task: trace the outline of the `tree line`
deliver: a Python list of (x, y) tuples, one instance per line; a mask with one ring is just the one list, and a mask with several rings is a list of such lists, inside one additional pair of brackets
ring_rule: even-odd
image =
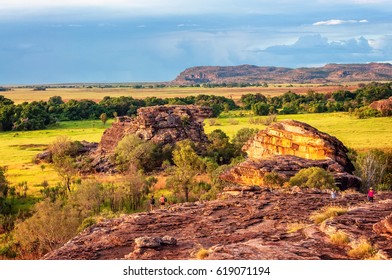
[(43, 129), (49, 125), (59, 121), (78, 120), (99, 119), (102, 114), (106, 114), (107, 117), (116, 116), (135, 115), (138, 109), (142, 107), (168, 104), (175, 105), (189, 105), (191, 104), (211, 107), (215, 117), (225, 110), (231, 110), (239, 108), (234, 101), (226, 97), (210, 95), (204, 95), (184, 97), (166, 98), (149, 97), (144, 99), (137, 99), (128, 96), (116, 97), (112, 97), (106, 96), (98, 103), (88, 99), (78, 100), (71, 99), (65, 103), (60, 96), (53, 96), (47, 101), (41, 101), (25, 102), (21, 104), (15, 104), (12, 100), (0, 95), (0, 131), (12, 131), (34, 130)]
[(267, 97), (259, 93), (242, 95), (238, 106), (232, 99), (221, 96), (208, 95), (168, 98), (148, 97), (144, 99), (136, 99), (130, 96), (114, 97), (105, 96), (99, 103), (89, 100), (71, 100), (64, 102), (60, 96), (53, 96), (47, 101), (34, 101), (30, 103), (26, 102), (16, 105), (12, 100), (0, 95), (0, 131), (37, 130), (59, 121), (97, 119), (103, 114), (107, 117), (116, 116), (135, 115), (138, 109), (142, 107), (168, 104), (175, 105), (188, 105), (192, 104), (211, 107), (213, 111), (213, 117), (217, 117), (221, 112), (238, 109), (252, 110), (255, 115), (284, 114), (338, 112), (351, 112), (359, 118), (386, 116), (392, 115), (391, 110), (382, 112), (372, 109), (368, 105), (374, 101), (389, 98), (392, 94), (392, 83), (371, 83), (363, 86), (354, 91), (341, 90), (325, 94), (309, 91), (304, 95), (289, 91), (280, 96)]
[(261, 94), (247, 94), (242, 96), (240, 100), (244, 109), (252, 110), (255, 115), (282, 114), (312, 113), (335, 112), (351, 112), (360, 118), (384, 116), (392, 115), (391, 111), (380, 112), (367, 106), (374, 101), (389, 98), (392, 94), (392, 83), (371, 83), (363, 86), (352, 92), (347, 90), (339, 90), (332, 93), (323, 94), (310, 90), (304, 95), (296, 94), (295, 92), (289, 91), (280, 96), (276, 96), (269, 98)]

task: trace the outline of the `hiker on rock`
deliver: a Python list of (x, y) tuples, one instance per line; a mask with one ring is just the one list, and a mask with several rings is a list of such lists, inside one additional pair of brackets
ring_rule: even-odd
[(331, 192), (331, 197), (332, 199), (336, 199), (337, 194), (335, 189), (332, 189)]
[(154, 209), (155, 205), (155, 199), (153, 195), (152, 195), (150, 199), (150, 211), (152, 211)]
[(167, 200), (162, 194), (159, 200), (160, 202), (160, 209), (164, 209), (165, 207), (165, 205)]
[(374, 202), (374, 196), (375, 192), (372, 187), (371, 187), (368, 192), (367, 197), (369, 202)]

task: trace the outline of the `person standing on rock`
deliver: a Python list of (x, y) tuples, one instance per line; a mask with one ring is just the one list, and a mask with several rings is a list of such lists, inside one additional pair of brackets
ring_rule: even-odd
[(331, 197), (332, 199), (336, 199), (337, 194), (335, 189), (332, 189), (331, 192)]
[(155, 199), (153, 194), (150, 199), (150, 211), (154, 211), (153, 210), (155, 206)]
[(375, 192), (372, 187), (371, 187), (368, 192), (367, 197), (369, 202), (374, 202), (374, 196)]
[(167, 200), (166, 199), (163, 195), (164, 194), (162, 194), (159, 200), (160, 204), (160, 209), (164, 209), (165, 208), (165, 204)]

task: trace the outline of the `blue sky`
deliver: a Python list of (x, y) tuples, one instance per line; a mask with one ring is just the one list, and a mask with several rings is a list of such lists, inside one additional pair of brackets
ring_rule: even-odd
[(196, 1), (180, 0), (14, 0), (0, 0), (0, 84), (64, 83), (81, 82), (120, 82), (169, 81), (187, 67), (207, 65), (231, 65), (250, 64), (264, 66), (306, 67), (323, 65), (329, 63), (360, 63), (392, 61), (392, 0), (315, 0), (311, 1), (265, 0), (200, 0)]

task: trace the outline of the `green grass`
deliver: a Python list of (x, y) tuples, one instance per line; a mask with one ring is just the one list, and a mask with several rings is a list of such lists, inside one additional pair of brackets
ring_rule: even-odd
[[(392, 129), (392, 118), (390, 117), (363, 119), (358, 119), (346, 113), (322, 113), (320, 114), (307, 114), (285, 115), (278, 115), (278, 121), (285, 119), (292, 119), (307, 123), (315, 127), (321, 131), (336, 137), (344, 143), (348, 147), (359, 151), (363, 151), (371, 149), (392, 149)], [(215, 119), (219, 125), (210, 126), (208, 120), (205, 121), (205, 131), (208, 133), (216, 129), (221, 129), (232, 138), (238, 130), (245, 127), (262, 129), (266, 126), (259, 124), (250, 124), (249, 120), (252, 116), (239, 117), (240, 111), (236, 112), (234, 111), (227, 114), (222, 114), (222, 117)], [(236, 126), (229, 123), (233, 120), (238, 121)], [(250, 114), (243, 110), (242, 114)], [(267, 118), (265, 117), (252, 117), (255, 118)]]
[(0, 166), (7, 166), (7, 178), (13, 186), (24, 181), (28, 181), (29, 193), (34, 195), (41, 189), (40, 185), (42, 181), (47, 180), (52, 187), (58, 180), (56, 172), (52, 169), (50, 165), (46, 164), (44, 170), (41, 169), (41, 164), (34, 164), (32, 161), (35, 156), (43, 150), (60, 135), (66, 135), (70, 137), (74, 140), (84, 140), (93, 142), (99, 142), (104, 130), (110, 126), (109, 121), (104, 127), (101, 121), (80, 121), (62, 122), (49, 128), (44, 130), (15, 132), (1, 132), (0, 135)]
[[(41, 164), (36, 164), (32, 163), (32, 159), (38, 153), (43, 150), (60, 135), (66, 135), (70, 137), (74, 140), (82, 140), (99, 142), (105, 129), (111, 126), (111, 119), (104, 127), (101, 121), (97, 120), (93, 121), (78, 121), (62, 122), (49, 128), (44, 130), (20, 132), (0, 132), (0, 166), (8, 166), (7, 178), (14, 186), (21, 182), (28, 181), (29, 194), (38, 194), (41, 188), (40, 184), (45, 180), (48, 181), (50, 186), (54, 186), (59, 179), (56, 173), (49, 164), (45, 164), (44, 170), (41, 169)], [(390, 129), (392, 126), (392, 118), (383, 118), (357, 119), (346, 113), (326, 113), (322, 114), (306, 114), (278, 116), (278, 120), (287, 119), (293, 119), (305, 122), (340, 139), (346, 146), (361, 151), (375, 148), (382, 149), (392, 149), (392, 133)], [(216, 121), (219, 125), (209, 126), (209, 119), (205, 120), (205, 130), (207, 134), (216, 129), (221, 129), (232, 138), (238, 130), (245, 127), (262, 129), (266, 126), (259, 124), (250, 124), (248, 120), (252, 117), (250, 111), (232, 111), (227, 113), (223, 113)], [(233, 120), (238, 123), (233, 125)]]

